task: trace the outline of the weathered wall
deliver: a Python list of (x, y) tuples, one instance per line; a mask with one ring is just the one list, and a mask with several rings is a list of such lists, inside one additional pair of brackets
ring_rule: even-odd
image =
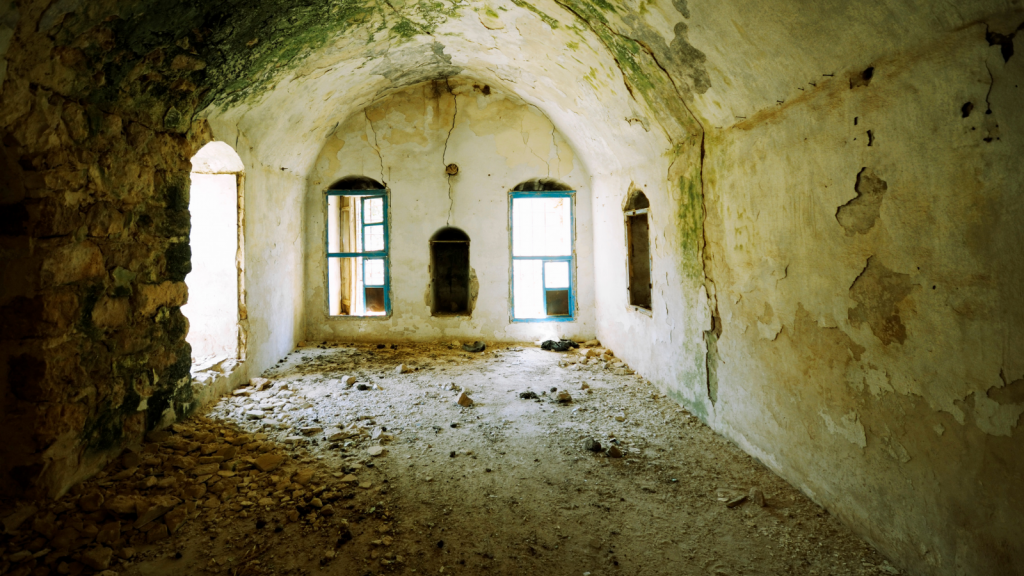
[[(430, 340), (443, 339), (519, 341), (559, 336), (592, 337), (594, 333), (593, 262), (589, 179), (579, 164), (571, 147), (542, 113), (517, 98), (478, 83), (452, 80), (429, 82), (403, 90), (343, 121), (326, 143), (316, 163), (305, 198), (306, 286), (306, 336), (313, 340)], [(509, 294), (510, 255), (508, 221), (508, 192), (518, 183), (540, 177), (554, 178), (576, 189), (576, 321), (552, 323), (512, 323)], [(325, 189), (339, 178), (351, 175), (367, 176), (386, 183), (390, 191), (390, 230), (392, 314), (390, 318), (330, 317), (327, 313), (325, 249)], [(460, 228), (470, 236), (470, 261), (476, 292), (471, 316), (432, 317), (430, 311), (429, 237), (447, 225)], [(459, 173), (449, 179), (444, 167), (452, 162), (459, 166)]]
[[(674, 161), (662, 157), (646, 165), (636, 166), (615, 174), (595, 177), (594, 216), (595, 253), (603, 255), (595, 263), (595, 277), (599, 332), (602, 342), (646, 377), (707, 421), (715, 408), (708, 398), (704, 331), (710, 329), (710, 317), (702, 263), (703, 231), (703, 207), (701, 201), (699, 136), (694, 136), (676, 149)], [(652, 311), (646, 311), (629, 305), (627, 247), (623, 210), (629, 191), (641, 189), (650, 201), (649, 213), (652, 266)]]
[(762, 112), (709, 137), (706, 169), (711, 271), (722, 328), (717, 344), (716, 427), (841, 517), (914, 573), (953, 574), (1022, 574), (1024, 501), (1019, 489), (1024, 473), (1024, 447), (1019, 420), (1024, 408), (1024, 304), (1024, 115), (1024, 59), (1017, 55), (1005, 62), (999, 46), (990, 46), (981, 24), (952, 32), (916, 49), (873, 61), (870, 80), (860, 67), (823, 78), (801, 97)]
[[(302, 233), (304, 228), (302, 198), (306, 188), (305, 180), (291, 173), (254, 161), (246, 173), (245, 198), (245, 268), (246, 362), (252, 375), (257, 375), (289, 353), (302, 335), (303, 311), (303, 256)], [(245, 161), (249, 152), (247, 146), (247, 152), (240, 155)]]
[[(3, 175), (0, 373), (3, 488), (57, 489), (90, 470), (91, 463), (159, 423), (170, 406), (179, 414), (193, 405), (187, 374), (181, 279), (187, 270), (187, 159), (211, 136), (232, 144), (245, 163), (248, 367), (260, 371), (289, 350), (298, 336), (356, 338), (324, 320), (310, 248), (322, 230), (318, 155), (339, 121), (425, 80), (472, 78), (539, 108), (576, 158), (567, 180), (592, 198), (595, 314), (590, 325), (632, 366), (871, 538), (899, 564), (927, 574), (1013, 573), (1019, 549), (1020, 477), (1021, 350), (1020, 56), (1012, 53), (1024, 16), (1021, 0), (984, 0), (957, 4), (910, 0), (866, 0), (862, 2), (622, 2), (551, 0), (441, 4), (282, 0), (207, 2), (50, 2), (0, 2), (0, 146)], [(651, 198), (655, 295), (651, 317), (627, 308), (621, 202), (633, 185)], [(441, 223), (438, 214), (423, 210), (425, 226), (408, 234), (414, 285), (403, 286), (401, 299), (426, 310), (426, 239)], [(448, 191), (437, 160), (440, 130), (427, 130), (418, 156), (399, 157), (417, 144), (389, 142), (399, 168), (420, 162), (431, 171), (424, 199)], [(426, 329), (394, 317), (380, 336), (410, 338), (498, 334), (498, 323)], [(468, 121), (456, 124), (452, 142), (485, 143)], [(496, 275), (500, 302), (507, 302), (507, 273)], [(473, 203), (456, 201), (457, 218), (473, 216)], [(475, 241), (491, 236), (456, 219)], [(402, 178), (384, 174), (396, 195)], [(202, 110), (212, 128), (194, 122)], [(394, 113), (383, 124), (408, 122)]]
[[(0, 306), (0, 431), (6, 440), (0, 448), (0, 490), (7, 494), (28, 491), (55, 494), (96, 470), (127, 443), (195, 408), (196, 393), (189, 378), (190, 348), (185, 340), (188, 324), (179, 307), (188, 300), (184, 278), (190, 269), (189, 160), (213, 135), (205, 123), (192, 120), (206, 64), (190, 43), (203, 36), (194, 29), (150, 36), (152, 22), (126, 23), (137, 14), (95, 4), (85, 11), (69, 2), (56, 7), (29, 2), (19, 5), (0, 3), (0, 168), (3, 183), (0, 207), (3, 288)], [(298, 228), (303, 179), (254, 168), (250, 217), (255, 255), (253, 301), (261, 308), (252, 318), (251, 354), (257, 371), (269, 366), (293, 346), (300, 317), (301, 251)], [(294, 281), (270, 285), (275, 270), (284, 270)], [(274, 242), (281, 227), (293, 229), (291, 241)], [(268, 191), (287, 190), (289, 183), (296, 195), (272, 198)], [(152, 15), (161, 27), (167, 24), (163, 11)]]
[(56, 492), (97, 468), (106, 454), (164, 420), (191, 408), (190, 351), (184, 340), (187, 323), (179, 308), (188, 298), (183, 280), (189, 269), (188, 160), (204, 139), (202, 132), (178, 133), (154, 130), (121, 110), (109, 111), (74, 97), (74, 87), (40, 69), (33, 55), (29, 59), (8, 61), (7, 79), (0, 94), (0, 129), (3, 133), (3, 293), (0, 305), (1, 334), (0, 379), (2, 433), (7, 439), (0, 451), (3, 492), (34, 488), (43, 492)]

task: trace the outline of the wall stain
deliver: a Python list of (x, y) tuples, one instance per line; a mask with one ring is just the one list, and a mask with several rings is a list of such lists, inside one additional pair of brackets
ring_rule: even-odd
[(887, 182), (881, 179), (866, 167), (858, 173), (855, 186), (857, 197), (837, 209), (836, 218), (840, 225), (845, 229), (848, 236), (855, 234), (865, 234), (874, 226), (879, 216), (882, 202), (887, 191)]
[(906, 328), (901, 319), (899, 305), (913, 290), (915, 286), (910, 279), (910, 275), (892, 271), (879, 262), (877, 256), (870, 256), (864, 269), (850, 287), (850, 297), (859, 303), (850, 309), (848, 315), (850, 323), (857, 328), (864, 323), (868, 324), (873, 334), (881, 340), (883, 344), (889, 345), (895, 342), (904, 343), (907, 337)]

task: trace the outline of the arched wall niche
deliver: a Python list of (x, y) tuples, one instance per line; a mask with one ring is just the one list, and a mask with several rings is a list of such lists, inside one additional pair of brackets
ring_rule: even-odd
[(433, 234), (429, 241), (431, 281), (431, 312), (432, 316), (457, 315), (469, 316), (472, 311), (470, 293), (470, 237), (461, 229), (446, 226)]
[(649, 315), (652, 311), (652, 295), (653, 291), (652, 272), (653, 263), (651, 249), (651, 222), (649, 212), (650, 202), (644, 192), (635, 188), (628, 194), (624, 209), (625, 236), (627, 252), (627, 292), (628, 302), (634, 309)]
[(350, 175), (339, 179), (332, 183), (328, 188), (331, 190), (382, 190), (386, 188), (384, 184), (366, 176), (354, 175)]
[(512, 190), (515, 191), (569, 191), (574, 189), (571, 186), (553, 178), (532, 178), (516, 185)]

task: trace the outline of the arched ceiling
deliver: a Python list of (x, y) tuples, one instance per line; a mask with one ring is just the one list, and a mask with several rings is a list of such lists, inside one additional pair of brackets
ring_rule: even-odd
[(259, 161), (304, 174), (328, 132), (348, 115), (391, 92), (425, 80), (458, 76), (511, 92), (544, 111), (573, 144), (593, 174), (635, 165), (679, 146), (692, 145), (707, 130), (727, 127), (782, 108), (829, 82), (845, 82), (911, 46), (924, 51), (945, 32), (969, 26), (1011, 34), (1018, 22), (980, 21), (984, 14), (1011, 13), (1023, 0), (989, 0), (968, 5), (941, 4), (922, 0), (869, 0), (861, 3), (661, 0), (610, 3), (605, 0), (384, 0), (276, 0), (211, 2), (136, 0), (0, 3), (0, 54), (11, 60), (6, 41), (17, 30), (26, 50), (60, 55), (51, 65), (24, 71), (32, 81), (150, 125), (184, 132), (195, 118), (207, 116), (222, 139), (238, 130), (254, 147)]

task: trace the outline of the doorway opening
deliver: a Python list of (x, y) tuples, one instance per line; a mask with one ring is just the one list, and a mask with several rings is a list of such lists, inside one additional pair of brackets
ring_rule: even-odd
[(240, 158), (228, 144), (221, 142), (210, 142), (193, 157), (189, 198), (189, 209), (191, 220), (190, 240), (192, 269), (185, 279), (189, 292), (188, 303), (180, 309), (190, 322), (186, 340), (192, 347), (193, 370), (203, 370), (232, 361), (242, 360), (244, 350), (244, 335), (241, 327), (243, 282), (241, 229), (242, 215), (242, 188), (244, 168)]
[(432, 290), (431, 314), (435, 316), (454, 315), (468, 315), (470, 311), (470, 263), (469, 256), (470, 238), (464, 231), (453, 227), (446, 227), (437, 231), (430, 239), (430, 266)]

